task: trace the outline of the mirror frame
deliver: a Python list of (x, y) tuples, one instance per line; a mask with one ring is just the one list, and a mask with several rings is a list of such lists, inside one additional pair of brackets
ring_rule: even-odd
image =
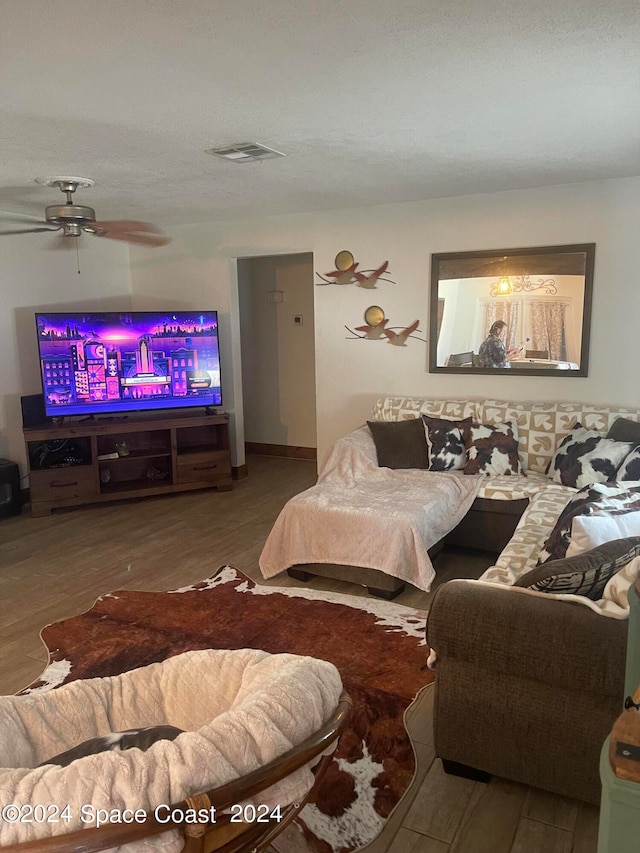
[[(429, 373), (513, 376), (549, 376), (566, 378), (587, 377), (588, 368), (595, 247), (595, 243), (579, 244), (445, 253), (433, 253), (431, 265), (429, 337)], [(437, 366), (438, 327), (438, 293), (440, 266), (441, 262), (446, 261), (484, 259), (496, 261), (496, 266), (515, 256), (534, 256), (556, 254), (585, 253), (585, 280), (579, 370), (561, 370), (550, 368), (519, 368), (513, 365), (509, 368), (459, 367)], [(495, 276), (500, 277), (501, 271), (496, 268)]]

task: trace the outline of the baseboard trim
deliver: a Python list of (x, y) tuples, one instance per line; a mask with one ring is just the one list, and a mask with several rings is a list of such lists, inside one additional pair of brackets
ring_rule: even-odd
[(311, 460), (315, 461), (317, 458), (317, 449), (310, 447), (301, 447), (263, 443), (245, 442), (245, 452), (261, 455), (266, 455)]
[(240, 480), (248, 477), (248, 468), (246, 464), (238, 466), (232, 466), (232, 480)]

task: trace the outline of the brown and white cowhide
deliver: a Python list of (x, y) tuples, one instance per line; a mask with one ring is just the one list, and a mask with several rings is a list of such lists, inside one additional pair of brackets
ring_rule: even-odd
[(425, 613), (380, 600), (304, 589), (258, 585), (228, 565), (206, 581), (167, 592), (119, 591), (102, 596), (88, 612), (44, 628), (41, 635), (50, 652), (50, 662), (40, 680), (22, 693), (51, 689), (74, 679), (115, 675), (189, 650), (209, 648), (258, 648), (273, 653), (286, 652), (323, 658), (338, 666), (345, 688), (354, 700), (354, 712), (321, 787), (315, 804), (306, 806), (299, 819), (278, 838), (278, 849), (300, 853), (344, 853), (358, 849), (376, 836), (412, 781), (415, 769), (414, 751), (403, 723), (404, 713), (422, 687), (433, 681), (433, 673), (426, 668)]
[(492, 425), (480, 424), (465, 429), (465, 436), (468, 459), (465, 469), (465, 474), (481, 474), (489, 476), (510, 475), (521, 474), (521, 469), (518, 451), (517, 423), (507, 422)]

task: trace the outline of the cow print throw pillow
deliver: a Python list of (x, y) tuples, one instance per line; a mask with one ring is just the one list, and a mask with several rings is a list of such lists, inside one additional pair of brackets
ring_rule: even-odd
[(623, 462), (616, 475), (616, 479), (618, 482), (623, 481), (640, 481), (640, 447), (636, 447), (626, 458)]
[(145, 751), (159, 740), (173, 740), (184, 731), (171, 725), (159, 725), (116, 732), (100, 737), (93, 738), (83, 742), (74, 747), (43, 762), (39, 766), (53, 765), (67, 766), (77, 759), (107, 751), (120, 751), (135, 748)]
[(593, 549), (573, 557), (555, 560), (533, 569), (520, 578), (514, 585), (546, 593), (582, 595), (596, 601), (601, 599), (605, 586), (614, 575), (640, 554), (640, 537), (628, 537), (605, 543)]
[(590, 484), (607, 482), (615, 480), (617, 471), (623, 461), (633, 449), (634, 445), (629, 442), (622, 442), (605, 438), (595, 431), (584, 428), (579, 422), (572, 429), (560, 444), (553, 458), (548, 472), (554, 482), (579, 489)]
[(488, 425), (484, 424), (471, 426), (465, 432), (465, 438), (468, 460), (464, 470), (464, 474), (483, 474), (488, 476), (507, 475), (524, 473), (521, 469), (518, 453), (518, 445), (517, 424), (510, 422)]
[(620, 484), (593, 484), (583, 488), (573, 496), (560, 514), (554, 528), (545, 542), (538, 558), (538, 565), (554, 560), (563, 559), (566, 555), (571, 539), (573, 519), (578, 516), (611, 514), (616, 515), (640, 510), (640, 487)]
[(472, 423), (472, 417), (460, 420), (450, 420), (422, 415), (425, 428), (429, 455), (429, 470), (434, 471), (463, 470), (467, 461), (467, 456), (463, 431), (466, 427), (470, 427)]

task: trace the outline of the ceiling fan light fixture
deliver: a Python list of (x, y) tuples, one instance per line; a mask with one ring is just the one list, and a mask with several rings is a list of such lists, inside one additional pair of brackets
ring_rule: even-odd
[(63, 225), (63, 236), (68, 237), (76, 237), (81, 236), (82, 228), (80, 224), (74, 223), (67, 223)]

